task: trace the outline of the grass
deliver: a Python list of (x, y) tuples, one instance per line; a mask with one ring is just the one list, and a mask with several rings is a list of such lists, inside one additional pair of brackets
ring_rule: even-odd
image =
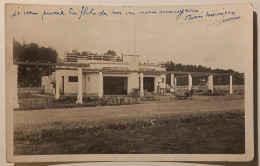
[(224, 154), (240, 154), (245, 152), (245, 136), (244, 111), (240, 110), (230, 111), (195, 113), (169, 114), (140, 118), (132, 118), (99, 122), (87, 122), (81, 121), (69, 122), (57, 121), (53, 123), (37, 126), (16, 129), (14, 133), (14, 151), (15, 155), (46, 154), (129, 154), (133, 153), (138, 154)]

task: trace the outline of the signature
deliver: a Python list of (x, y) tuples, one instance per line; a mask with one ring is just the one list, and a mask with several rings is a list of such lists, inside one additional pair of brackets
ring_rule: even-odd
[(222, 25), (221, 24), (229, 22), (240, 19), (241, 17), (242, 16), (237, 16), (235, 17), (231, 17), (220, 20), (212, 23), (206, 26), (208, 26), (208, 27), (213, 25), (218, 26)]

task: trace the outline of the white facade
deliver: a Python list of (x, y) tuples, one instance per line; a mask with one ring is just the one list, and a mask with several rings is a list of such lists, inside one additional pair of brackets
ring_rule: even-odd
[[(89, 67), (80, 67), (64, 66), (56, 67), (56, 89), (57, 93), (55, 98), (58, 99), (62, 95), (77, 95), (80, 90), (82, 93), (82, 95), (99, 96), (114, 94), (118, 93), (127, 95), (132, 93), (134, 89), (138, 89), (140, 93), (146, 90), (151, 91), (157, 91), (157, 86), (159, 82), (161, 88), (166, 88), (166, 68), (163, 66), (151, 64), (140, 64), (139, 60), (139, 56), (135, 55), (124, 55), (122, 62), (107, 61), (101, 60), (78, 60), (78, 64), (89, 64)], [(82, 101), (76, 101), (79, 103)], [(77, 96), (80, 98), (80, 95)]]

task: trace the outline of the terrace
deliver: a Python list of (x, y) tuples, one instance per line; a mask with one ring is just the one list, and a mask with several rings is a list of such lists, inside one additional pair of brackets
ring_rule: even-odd
[(91, 61), (102, 61), (119, 62), (123, 62), (123, 58), (119, 57), (119, 56), (103, 55), (104, 54), (98, 55), (89, 55), (85, 56), (73, 54), (68, 54), (63, 61), (64, 61), (64, 63), (72, 62), (75, 63), (85, 63)]

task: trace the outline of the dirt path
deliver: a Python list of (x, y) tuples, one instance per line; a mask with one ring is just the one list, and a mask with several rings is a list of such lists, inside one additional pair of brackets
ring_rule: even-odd
[(89, 121), (97, 121), (113, 119), (120, 118), (131, 118), (147, 116), (154, 116), (162, 114), (176, 113), (193, 112), (215, 111), (238, 110), (244, 110), (244, 99), (229, 99), (223, 100), (223, 98), (217, 97), (198, 97), (194, 99), (190, 100), (169, 100), (167, 95), (167, 100), (163, 100), (163, 98), (161, 102), (147, 102), (142, 104), (114, 106), (94, 107), (69, 108), (65, 109), (46, 109), (42, 110), (20, 111), (14, 111), (14, 127), (17, 128), (45, 123), (49, 123), (57, 121), (76, 121), (80, 120)]

